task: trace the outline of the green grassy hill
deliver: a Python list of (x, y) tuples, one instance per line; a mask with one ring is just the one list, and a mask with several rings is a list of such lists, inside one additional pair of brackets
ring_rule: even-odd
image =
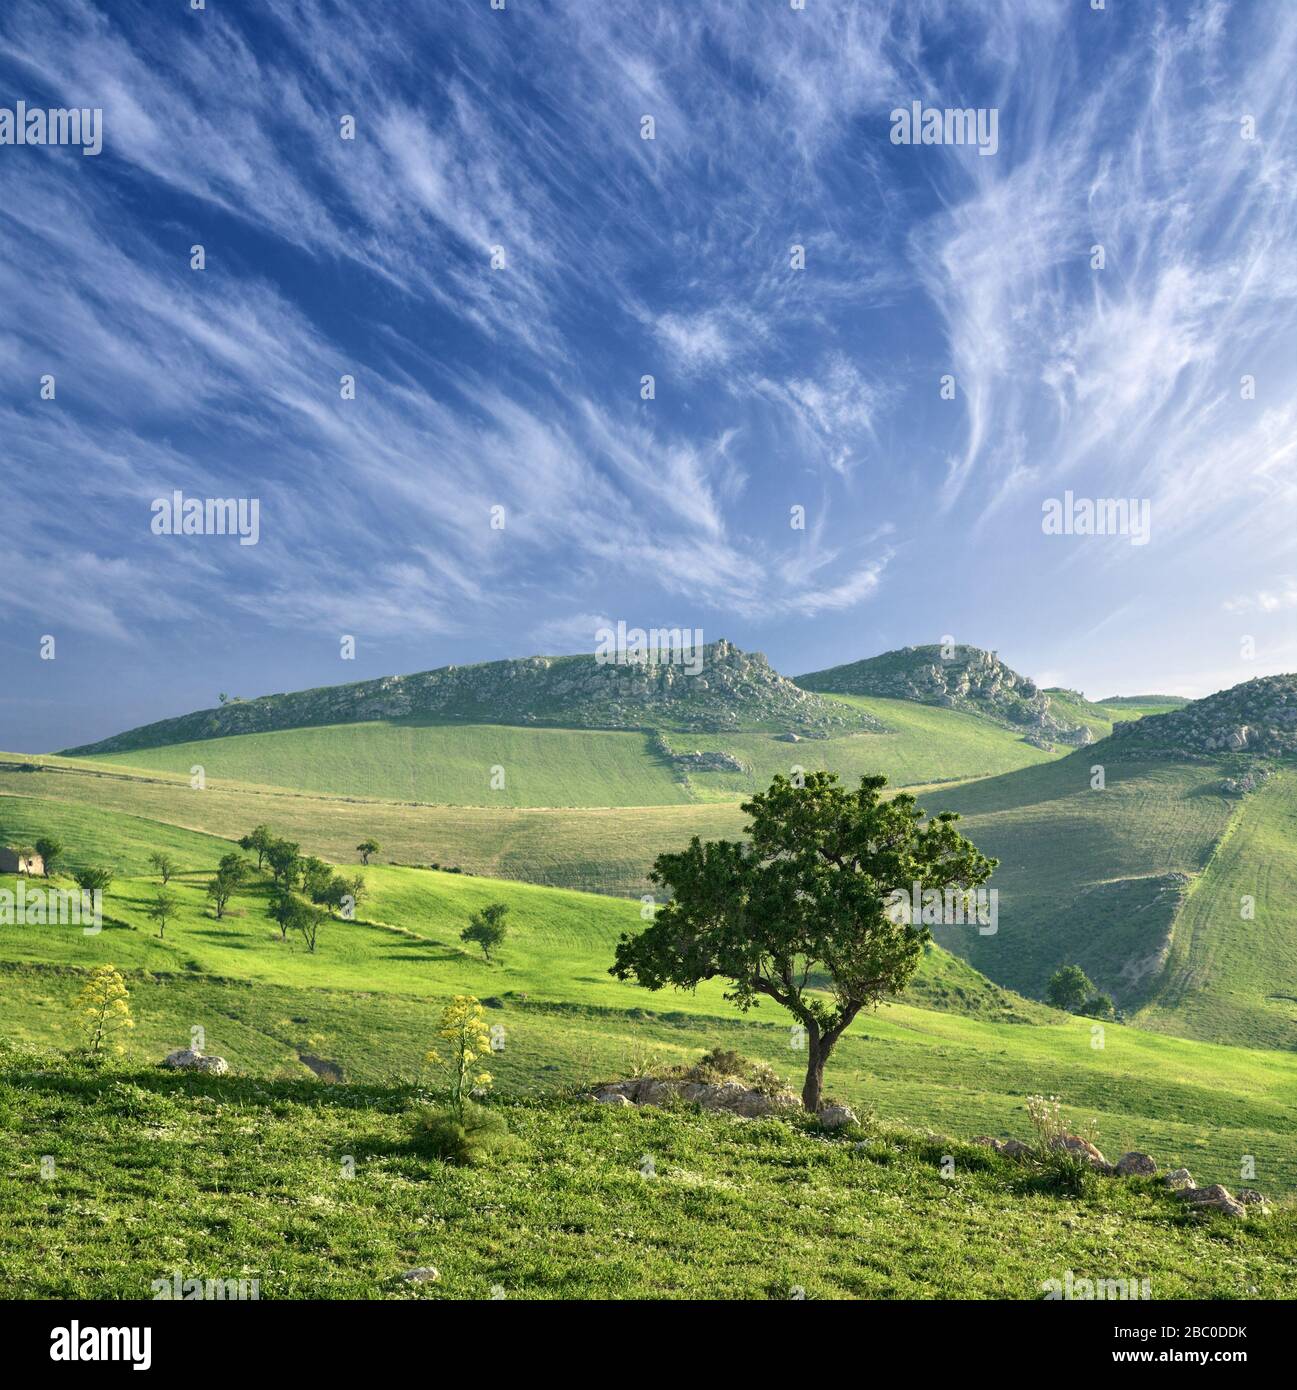
[(686, 845), (691, 836), (733, 838), (741, 834), (744, 818), (735, 801), (668, 806), (552, 809), (489, 807), (438, 807), (302, 793), (215, 782), (196, 792), (182, 776), (162, 773), (135, 775), (115, 770), (89, 770), (81, 766), (32, 774), (0, 771), (0, 828), (10, 840), (31, 842), (37, 823), (55, 823), (53, 807), (65, 807), (64, 815), (91, 819), (100, 811), (145, 817), (168, 825), (233, 839), (265, 821), (309, 852), (342, 864), (356, 861), (355, 845), (372, 836), (382, 845), (382, 860), (426, 865), (434, 862), (474, 873), (624, 896), (638, 896), (650, 889), (645, 876), (656, 854)]
[(797, 684), (808, 691), (899, 699), (980, 714), (1046, 745), (1056, 743), (1076, 745), (1090, 741), (1087, 727), (1058, 713), (1047, 694), (1035, 682), (1005, 665), (994, 652), (967, 645), (942, 646), (933, 644), (909, 647), (797, 677)]
[(1297, 770), (1286, 769), (1239, 802), (1226, 832), (1200, 876), (1194, 881), (1175, 922), (1164, 976), (1155, 999), (1137, 1015), (1140, 1024), (1204, 1038), (1243, 1038), (1281, 1048), (1297, 1046), (1297, 919), (1291, 907), (1297, 899)]
[[(192, 766), (202, 766), (208, 778), (328, 794), (471, 806), (520, 807), (647, 806), (740, 797), (769, 784), (774, 773), (827, 768), (853, 780), (881, 768), (897, 786), (988, 776), (1046, 760), (1051, 756), (1000, 725), (978, 715), (896, 700), (830, 697), (887, 730), (793, 742), (770, 732), (681, 733), (653, 736), (645, 733), (396, 721), (350, 724), (225, 737), (96, 756), (93, 766), (189, 775)], [(740, 770), (712, 770), (686, 761), (693, 752), (723, 753), (743, 764)], [(503, 769), (503, 788), (491, 789), (492, 768)]]
[[(104, 930), (92, 936), (75, 927), (9, 927), (0, 934), (0, 970), (6, 1001), (0, 1036), (25, 1044), (70, 1045), (73, 999), (87, 968), (108, 961), (127, 971), (138, 1023), (131, 1056), (153, 1062), (203, 1028), (208, 1050), (227, 1056), (236, 1071), (263, 1076), (303, 1076), (308, 1055), (335, 1063), (345, 1078), (369, 1082), (417, 1079), (439, 1007), (450, 994), (468, 992), (490, 1001), (506, 1038), (497, 1080), (505, 1096), (532, 1096), (629, 1072), (649, 1058), (687, 1062), (719, 1043), (768, 1062), (792, 1082), (802, 1069), (785, 1014), (768, 1006), (743, 1017), (724, 1001), (719, 982), (689, 994), (649, 994), (607, 974), (617, 934), (640, 924), (638, 904), (432, 871), (375, 865), (364, 872), (371, 891), (355, 921), (328, 924), (315, 955), (280, 935), (265, 913), (265, 883), (237, 895), (231, 915), (218, 922), (207, 914), (201, 886), (228, 843), (194, 837), (174, 847), (185, 869), (176, 885), (183, 909), (162, 940), (144, 914), (155, 881), (139, 875), (148, 826), (101, 812), (91, 858), (116, 861), (124, 872), (106, 896)], [(1257, 1155), (1259, 1184), (1278, 1193), (1295, 1185), (1297, 1142), (1289, 1121), (1297, 1095), (1297, 1056), (1211, 1045), (1110, 1024), (1102, 1050), (1094, 1048), (1090, 1024), (1031, 1004), (991, 985), (956, 959), (930, 951), (911, 993), (852, 1026), (834, 1059), (829, 1090), (884, 1117), (967, 1137), (978, 1132), (1024, 1134), (1024, 1096), (1037, 1092), (1059, 1094), (1079, 1117), (1095, 1122), (1105, 1148), (1147, 1148), (1168, 1161), (1189, 1162), (1206, 1180), (1235, 1181), (1238, 1153)], [(496, 899), (509, 903), (515, 931), (498, 961), (488, 962), (458, 939), (471, 910)], [(80, 833), (60, 803), (20, 799), (30, 828)]]
[(96, 763), (188, 774), (192, 765), (202, 765), (208, 777), (332, 794), (471, 806), (582, 806), (667, 805), (690, 800), (680, 772), (655, 751), (648, 733), (439, 723), (403, 720), (339, 725), (224, 737), (101, 756)]
[[(998, 981), (1039, 998), (1051, 973), (1064, 963), (1078, 963), (1099, 987), (1142, 1021), (1180, 1033), (1254, 1045), (1293, 1047), (1297, 1042), (1297, 1002), (1297, 969), (1286, 895), (1297, 874), (1297, 841), (1293, 836), (1297, 799), (1292, 775), (1279, 776), (1244, 798), (1228, 795), (1221, 786), (1237, 768), (1237, 759), (1128, 756), (1116, 742), (1076, 753), (1059, 762), (945, 790), (937, 788), (924, 798), (929, 809), (953, 809), (965, 817), (961, 828), (985, 852), (1002, 860), (992, 882), (1000, 892), (998, 931), (984, 936), (963, 928), (939, 928), (938, 939)], [(1238, 903), (1245, 892), (1256, 898), (1256, 920), (1242, 920)], [(1106, 785), (1102, 791), (1091, 788), (1091, 767), (1103, 765)]]
[(575, 728), (627, 730), (656, 729), (676, 730), (789, 729), (827, 733), (870, 727), (866, 718), (829, 704), (775, 672), (761, 653), (746, 653), (723, 639), (696, 649), (673, 650), (658, 657), (627, 659), (628, 654), (545, 656), (441, 668), (413, 674), (230, 701), (218, 707), (167, 719), (64, 751), (72, 756), (116, 753), (241, 734), (397, 719), (471, 723), (536, 724)]
[(807, 771), (831, 769), (852, 782), (869, 773), (883, 771), (896, 786), (911, 786), (989, 776), (1046, 761), (1057, 756), (1025, 742), (1020, 735), (976, 713), (932, 707), (904, 700), (829, 694), (828, 699), (854, 707), (878, 720), (885, 730), (823, 740), (809, 738), (793, 744), (758, 735), (703, 735), (673, 737), (674, 746), (729, 752), (745, 763), (745, 771), (691, 773), (690, 784), (703, 797), (745, 794), (767, 787), (775, 773), (789, 774), (794, 764)]
[[(1297, 1217), (1287, 1208), (1242, 1222), (1190, 1210), (1151, 1181), (1093, 1180), (1079, 1197), (1042, 1176), (981, 1149), (882, 1124), (834, 1140), (785, 1120), (745, 1121), (690, 1111), (622, 1110), (575, 1098), (497, 1101), (514, 1141), (484, 1167), (455, 1168), (422, 1157), (412, 1142), (421, 1102), (409, 1086), (357, 1086), (160, 1074), (147, 1068), (99, 1075), (38, 1056), (0, 1054), (0, 1139), (12, 1160), (0, 1169), (0, 1277), (12, 1298), (149, 1298), (154, 1280), (173, 1277), (256, 1278), (260, 1298), (602, 1299), (1041, 1298), (1049, 1279), (1145, 1279), (1152, 1299), (1291, 1297)], [(413, 1285), (403, 1273), (432, 1266), (437, 1281)], [(52, 1157), (54, 1170), (43, 1182), (31, 1178)]]

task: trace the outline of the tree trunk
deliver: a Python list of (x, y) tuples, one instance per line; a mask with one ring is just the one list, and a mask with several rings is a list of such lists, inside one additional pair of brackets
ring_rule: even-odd
[(822, 1047), (818, 1031), (808, 1030), (808, 1060), (806, 1076), (802, 1092), (803, 1109), (814, 1114), (819, 1110), (822, 1093), (825, 1064), (827, 1060), (828, 1050)]

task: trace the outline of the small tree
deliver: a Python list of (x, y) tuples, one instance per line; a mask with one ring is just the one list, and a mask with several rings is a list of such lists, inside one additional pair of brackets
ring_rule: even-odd
[(239, 846), (246, 851), (257, 853), (257, 868), (260, 872), (264, 866), (267, 853), (276, 840), (268, 826), (261, 824), (239, 840)]
[(283, 889), (290, 889), (295, 886), (300, 869), (300, 847), (298, 843), (280, 839), (272, 842), (264, 854), (277, 886)]
[(331, 873), (326, 881), (322, 880), (308, 894), (312, 902), (325, 906), (333, 913), (340, 913), (345, 918), (354, 918), (354, 910), (366, 892), (365, 880), (359, 874), (350, 878), (338, 873)]
[(480, 944), (486, 960), (491, 960), (491, 950), (502, 944), (509, 931), (504, 919), (509, 910), (508, 904), (492, 903), (471, 916), (468, 925), (461, 933), (461, 940)]
[(218, 920), (222, 918), (230, 900), (239, 887), (245, 882), (250, 870), (248, 862), (235, 852), (231, 852), (221, 857), (216, 875), (208, 884), (206, 890), (207, 896), (213, 900), (215, 915)]
[(174, 892), (164, 886), (156, 890), (152, 899), (146, 908), (146, 915), (158, 924), (160, 938), (164, 938), (166, 924), (177, 915), (180, 901)]
[(1078, 965), (1066, 965), (1055, 972), (1048, 982), (1046, 993), (1047, 1002), (1056, 1008), (1076, 1013), (1094, 991), (1094, 986)]
[(289, 891), (277, 891), (272, 897), (270, 910), (272, 918), (281, 926), (281, 939), (287, 939), (288, 931), (300, 931), (311, 953), (316, 952), (319, 929), (329, 917), (328, 908), (312, 903)]
[(43, 873), (46, 878), (50, 878), (54, 863), (64, 854), (64, 846), (58, 839), (50, 837), (40, 837), (35, 842), (35, 852), (41, 857), (43, 864)]
[(277, 889), (272, 893), (269, 910), (271, 917), (281, 927), (281, 939), (286, 939), (288, 932), (294, 925), (300, 901), (292, 892), (286, 889)]
[(367, 839), (361, 843), (356, 847), (357, 851), (362, 855), (362, 863), (368, 867), (370, 855), (380, 852), (381, 845), (373, 839)]
[(110, 1050), (120, 1054), (126, 1050), (120, 1036), (134, 1028), (129, 1006), (129, 994), (121, 973), (110, 963), (95, 968), (77, 998), (82, 1033), (90, 1056), (97, 1058), (104, 1052)]
[(218, 872), (227, 878), (237, 886), (244, 884), (252, 871), (250, 863), (235, 852), (229, 852), (220, 859), (218, 866)]
[(113, 870), (103, 867), (90, 867), (77, 870), (74, 874), (74, 880), (83, 893), (106, 892), (112, 883), (114, 875)]
[(439, 1066), (448, 1079), (450, 1096), (449, 1108), (456, 1121), (462, 1122), (471, 1090), (487, 1090), (493, 1082), (490, 1073), (483, 1070), (474, 1072), (473, 1065), (481, 1058), (489, 1055), (491, 1043), (482, 1005), (474, 996), (455, 996), (442, 1012), (437, 1036), (448, 1045), (446, 1058), (435, 1048), (428, 1050), (425, 1060)]
[(176, 871), (176, 864), (170, 855), (162, 851), (155, 851), (149, 855), (149, 861), (165, 887), (168, 883)]
[[(802, 1100), (807, 1111), (819, 1110), (826, 1063), (839, 1038), (861, 1010), (902, 989), (917, 967), (930, 932), (894, 907), (896, 892), (965, 890), (985, 882), (996, 864), (956, 831), (952, 812), (927, 819), (909, 794), (883, 799), (884, 776), (864, 777), (856, 792), (840, 786), (836, 774), (813, 771), (799, 788), (782, 776), (741, 807), (750, 816), (748, 843), (692, 840), (686, 851), (660, 855), (649, 878), (672, 889), (672, 897), (641, 934), (621, 937), (610, 973), (656, 990), (668, 985), (692, 989), (705, 980), (722, 976), (732, 983), (727, 997), (745, 1011), (763, 994), (790, 1010), (804, 1028), (808, 1058)], [(817, 972), (828, 976), (828, 999), (811, 980)]]
[(219, 872), (208, 882), (206, 889), (206, 896), (212, 900), (214, 913), (217, 920), (222, 919), (229, 902), (239, 886), (234, 880)]
[(314, 903), (326, 903), (330, 900), (332, 880), (335, 875), (331, 866), (318, 858), (313, 856), (301, 860), (300, 875), (303, 893)]
[(323, 924), (330, 919), (330, 913), (326, 906), (301, 901), (294, 916), (293, 925), (301, 933), (310, 953), (315, 953), (320, 929)]

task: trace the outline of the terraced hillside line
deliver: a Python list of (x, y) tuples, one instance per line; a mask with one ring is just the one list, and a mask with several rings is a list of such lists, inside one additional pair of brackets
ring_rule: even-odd
[(1183, 941), (1183, 935), (1178, 929), (1203, 883), (1242, 822), (1246, 807), (1241, 801), (1232, 812), (1221, 836), (1217, 839), (1200, 870), (1191, 876), (1186, 893), (1169, 927), (1166, 942), (1166, 958), (1163, 977), (1157, 985), (1158, 1003), (1163, 1009), (1175, 1009), (1193, 987), (1191, 978), (1184, 970), (1177, 967), (1175, 959), (1180, 953), (1176, 951), (1177, 940)]
[[(1195, 1037), (1225, 1037), (1252, 1045), (1285, 1048), (1297, 1047), (1297, 926), (1291, 906), (1297, 896), (1297, 771), (1284, 769), (1243, 798), (1178, 915), (1163, 988), (1138, 1017), (1140, 1025)], [(1243, 915), (1248, 898), (1253, 906), (1251, 919)]]

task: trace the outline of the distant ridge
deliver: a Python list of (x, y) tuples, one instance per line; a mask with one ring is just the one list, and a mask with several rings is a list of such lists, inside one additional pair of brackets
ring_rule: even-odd
[(805, 690), (909, 700), (981, 714), (1023, 731), (1028, 741), (1045, 745), (1055, 741), (1083, 745), (1093, 740), (1089, 728), (1051, 712), (1049, 695), (1033, 682), (1002, 663), (994, 652), (960, 644), (947, 649), (935, 644), (907, 647), (859, 661), (796, 677), (796, 683)]
[(1189, 703), (1179, 709), (1115, 725), (1111, 737), (1120, 740), (1124, 749), (1188, 754), (1251, 753), (1281, 756), (1297, 753), (1297, 674), (1282, 674), (1254, 679)]
[(1190, 703), (1189, 698), (1162, 694), (1140, 694), (1142, 695), (1108, 697), (1096, 703), (1104, 705), (1138, 705), (1155, 704), (1182, 707)]
[(883, 726), (869, 715), (808, 692), (773, 670), (762, 653), (745, 653), (724, 638), (701, 648), (701, 667), (696, 674), (663, 660), (642, 664), (602, 664), (592, 655), (525, 658), (460, 666), (244, 700), (139, 727), (103, 740), (63, 750), (65, 756), (90, 756), (226, 736), (334, 724), (414, 718), (603, 729), (658, 728), (669, 731), (772, 730), (811, 736), (879, 729)]

